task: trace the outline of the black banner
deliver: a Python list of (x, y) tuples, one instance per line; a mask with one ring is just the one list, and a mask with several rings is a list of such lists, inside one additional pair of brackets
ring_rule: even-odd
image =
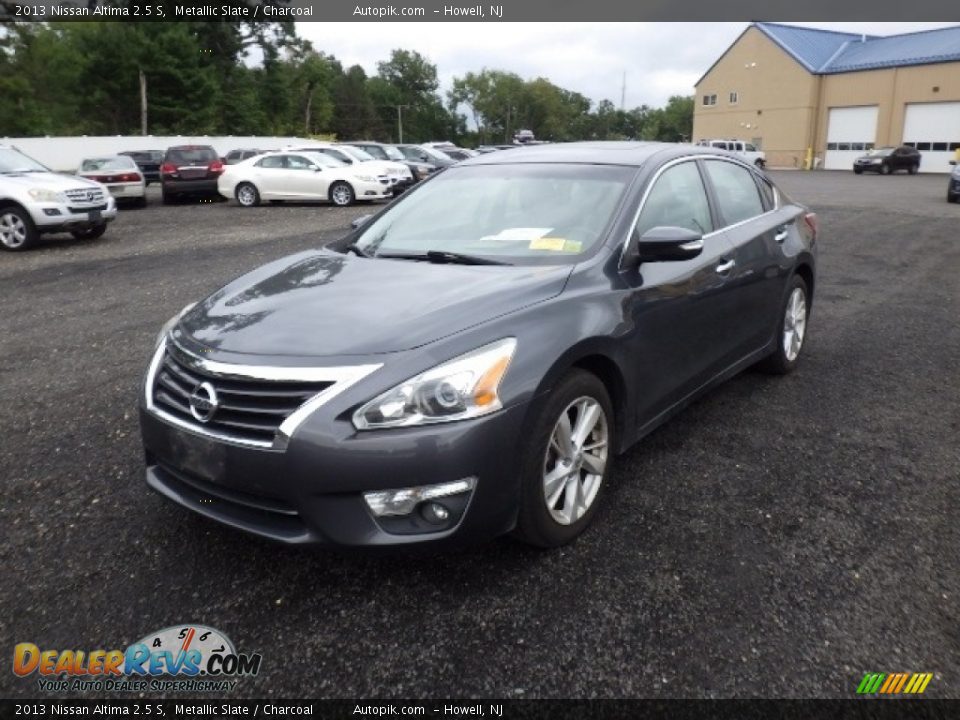
[(99, 700), (39, 699), (18, 701), (0, 700), (0, 718), (41, 718), (74, 716), (101, 717), (132, 716), (150, 718), (310, 717), (331, 720), (370, 718), (484, 718), (488, 720), (532, 719), (569, 720), (584, 718), (600, 718), (604, 720), (694, 720), (707, 719), (770, 720), (774, 718), (804, 720), (898, 720), (902, 719), (935, 720), (958, 717), (960, 701), (956, 700), (647, 700), (327, 700), (237, 700), (215, 699), (193, 700)]
[(905, 21), (918, 19), (943, 21), (960, 20), (960, 4), (952, 0), (916, 0), (910, 4), (889, 0), (849, 0), (839, 3), (829, 0), (807, 0), (801, 4), (790, 0), (728, 0), (722, 3), (709, 3), (698, 0), (651, 0), (647, 2), (628, 0), (594, 0), (590, 2), (566, 0), (412, 0), (185, 0), (178, 2), (159, 0), (0, 0), (0, 21), (160, 21), (169, 22), (206, 20), (230, 22), (265, 22), (286, 21), (311, 22), (539, 22), (708, 21), (799, 21), (814, 18), (820, 21)]

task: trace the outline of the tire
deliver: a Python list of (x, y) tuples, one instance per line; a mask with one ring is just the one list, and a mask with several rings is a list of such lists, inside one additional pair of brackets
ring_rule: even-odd
[[(787, 296), (781, 311), (777, 327), (775, 351), (759, 364), (760, 369), (771, 374), (784, 375), (793, 371), (797, 364), (806, 338), (806, 332), (810, 311), (809, 292), (806, 282), (798, 275), (793, 275)], [(802, 317), (796, 305), (798, 293), (802, 303)], [(793, 337), (788, 338), (788, 329), (793, 331)], [(794, 331), (799, 324), (799, 335)]]
[(167, 205), (171, 205), (175, 203), (176, 197), (173, 193), (170, 193), (165, 190), (162, 190), (162, 204)]
[(891, 170), (890, 166), (886, 164), (882, 164), (879, 171), (881, 175), (890, 175), (892, 171)]
[(39, 235), (38, 231), (29, 214), (21, 208), (13, 206), (0, 208), (0, 249), (15, 251), (25, 250), (35, 243)]
[(84, 230), (72, 231), (71, 234), (76, 240), (82, 240), (84, 241), (97, 239), (105, 233), (108, 225), (104, 223)]
[(948, 191), (947, 196), (947, 203), (960, 203), (960, 194), (956, 194)]
[(355, 192), (350, 184), (344, 181), (336, 181), (330, 187), (328, 193), (329, 199), (332, 204), (341, 207), (352, 205), (356, 200)]
[(911, 175), (915, 175), (918, 173), (919, 169), (919, 165), (915, 164), (912, 164), (908, 169), (908, 173)]
[[(515, 535), (524, 542), (543, 548), (557, 547), (571, 542), (589, 526), (600, 504), (611, 473), (616, 434), (615, 419), (612, 404), (605, 386), (597, 376), (576, 368), (565, 376), (550, 393), (539, 415), (532, 420), (532, 430), (521, 463), (520, 511)], [(578, 449), (566, 461), (563, 456), (561, 421), (565, 416), (570, 426), (567, 436), (573, 435), (574, 448), (593, 447), (593, 452), (584, 453)], [(588, 421), (592, 417), (596, 418), (585, 441), (575, 443), (580, 420)], [(553, 505), (549, 504), (548, 484), (553, 491)], [(590, 473), (591, 462), (592, 467), (600, 473)]]
[(758, 158), (755, 162), (755, 166), (761, 170), (765, 169), (765, 161), (762, 159)]
[(864, 171), (860, 168), (854, 168), (854, 174), (859, 175), (861, 175), (863, 172)]
[(254, 207), (260, 204), (260, 196), (256, 187), (251, 182), (240, 182), (235, 189), (235, 196), (239, 204), (243, 207)]
[(147, 196), (142, 196), (144, 197), (137, 198), (134, 205), (139, 208), (146, 208), (148, 204)]

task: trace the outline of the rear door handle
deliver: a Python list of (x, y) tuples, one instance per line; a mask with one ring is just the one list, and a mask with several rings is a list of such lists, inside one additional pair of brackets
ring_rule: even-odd
[(721, 275), (727, 274), (735, 267), (736, 263), (734, 259), (723, 261), (716, 266), (716, 272)]
[(778, 243), (783, 243), (787, 239), (789, 234), (789, 230), (787, 226), (782, 226), (777, 229), (774, 239)]

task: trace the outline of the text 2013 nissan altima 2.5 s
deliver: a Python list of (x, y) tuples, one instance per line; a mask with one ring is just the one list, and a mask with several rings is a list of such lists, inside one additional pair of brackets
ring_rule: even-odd
[(288, 543), (369, 546), (476, 541), (511, 531), (533, 544), (550, 547), (571, 541), (590, 524), (608, 485), (614, 458), (707, 388), (757, 362), (777, 374), (791, 371), (803, 346), (814, 288), (817, 217), (779, 191), (767, 177), (724, 151), (688, 146), (636, 143), (588, 143), (524, 148), (469, 159), (424, 182), (331, 247), (290, 256), (254, 270), (180, 313), (163, 328), (146, 376), (141, 416), (149, 486), (183, 506), (233, 527)]

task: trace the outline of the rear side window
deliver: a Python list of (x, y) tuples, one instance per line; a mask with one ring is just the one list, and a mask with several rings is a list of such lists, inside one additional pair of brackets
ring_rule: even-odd
[(734, 224), (763, 214), (764, 209), (759, 190), (750, 170), (730, 162), (707, 160), (705, 164), (707, 172), (716, 194), (720, 213), (727, 224)]
[(216, 152), (211, 147), (199, 146), (193, 146), (191, 147), (184, 147), (170, 148), (167, 153), (167, 157), (168, 161), (175, 163), (193, 164), (194, 163), (207, 163), (216, 161), (219, 159)]
[(646, 200), (637, 224), (637, 233), (641, 236), (651, 229), (660, 226), (681, 227), (704, 234), (713, 230), (706, 192), (699, 171), (695, 162), (689, 161), (669, 168), (657, 179)]

